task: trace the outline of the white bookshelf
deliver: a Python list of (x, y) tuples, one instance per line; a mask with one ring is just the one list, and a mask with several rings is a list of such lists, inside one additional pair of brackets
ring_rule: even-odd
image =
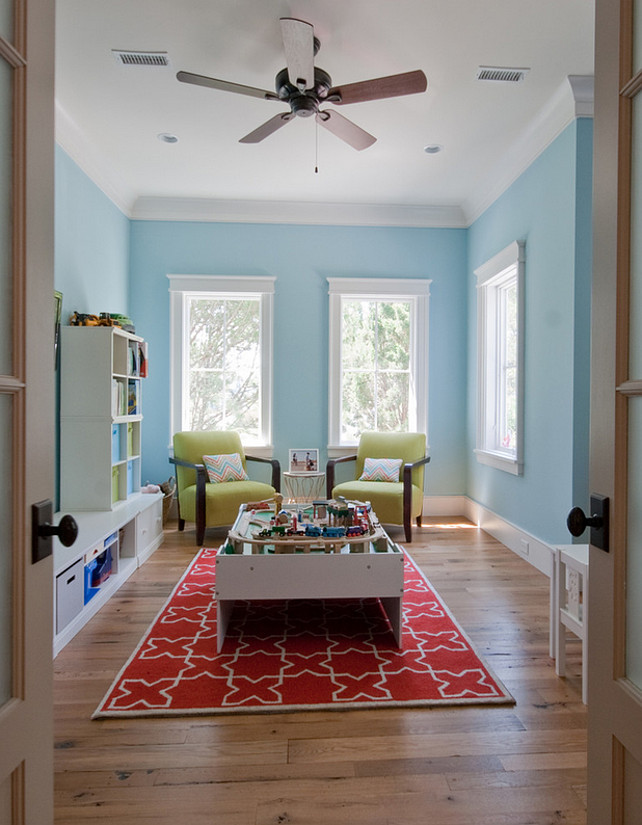
[[(69, 327), (61, 329), (60, 442), (60, 511), (56, 523), (62, 514), (71, 513), (79, 526), (78, 536), (73, 546), (65, 547), (54, 538), (54, 656), (70, 640), (128, 578), (162, 543), (162, 494), (141, 493), (142, 384), (147, 372), (147, 349), (143, 339), (116, 327)], [(104, 570), (104, 577), (97, 577), (100, 570)]]
[(141, 485), (142, 382), (146, 373), (147, 354), (144, 339), (114, 327), (64, 327), (61, 331), (60, 452), (61, 481), (60, 486), (61, 508), (67, 510), (111, 510), (140, 492)]

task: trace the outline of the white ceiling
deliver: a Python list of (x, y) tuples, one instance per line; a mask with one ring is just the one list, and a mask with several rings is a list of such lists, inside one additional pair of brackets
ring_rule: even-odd
[[(127, 214), (134, 217), (178, 215), (184, 203), (219, 216), (285, 214), (288, 206), (301, 216), (326, 215), (329, 220), (369, 213), (372, 222), (434, 223), (464, 225), (478, 215), (579, 111), (568, 76), (591, 77), (593, 70), (593, 0), (220, 0), (57, 0), (56, 59), (57, 141)], [(422, 94), (343, 106), (339, 111), (379, 139), (360, 153), (316, 125), (313, 119), (297, 118), (256, 146), (239, 144), (239, 139), (280, 111), (286, 111), (285, 104), (179, 83), (175, 73), (181, 69), (272, 91), (275, 75), (285, 64), (279, 21), (283, 15), (310, 21), (322, 45), (315, 61), (338, 85), (419, 69), (427, 73), (429, 90)], [(111, 50), (167, 51), (171, 66), (162, 68), (120, 66)], [(530, 68), (526, 80), (517, 84), (481, 82), (474, 79), (479, 65)], [(156, 136), (166, 131), (179, 137), (177, 144), (161, 143)], [(444, 151), (432, 156), (423, 152), (426, 144), (441, 144)]]

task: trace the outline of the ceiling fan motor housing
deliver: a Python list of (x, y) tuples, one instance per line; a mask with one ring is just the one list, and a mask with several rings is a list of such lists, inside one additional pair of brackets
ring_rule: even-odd
[(314, 115), (325, 98), (332, 85), (331, 76), (322, 69), (314, 67), (315, 84), (313, 88), (300, 91), (297, 87), (290, 83), (287, 66), (277, 74), (275, 80), (275, 89), (280, 99), (289, 104), (293, 113), (301, 117), (308, 117)]

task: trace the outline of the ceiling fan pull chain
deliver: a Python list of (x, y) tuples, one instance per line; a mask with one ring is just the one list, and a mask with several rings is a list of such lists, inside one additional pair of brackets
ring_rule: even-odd
[(315, 118), (315, 174), (318, 174), (318, 122)]

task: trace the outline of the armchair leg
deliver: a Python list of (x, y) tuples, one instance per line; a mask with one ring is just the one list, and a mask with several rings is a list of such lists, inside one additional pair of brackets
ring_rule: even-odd
[(204, 541), (205, 525), (200, 525), (202, 524), (197, 523), (196, 528), (196, 543), (198, 546), (202, 546)]
[(196, 541), (198, 545), (203, 545), (206, 523), (206, 472), (204, 466), (197, 471), (196, 490)]
[(178, 530), (182, 532), (183, 530), (184, 532), (185, 524), (185, 520), (179, 517), (178, 522)]
[(406, 518), (404, 515), (404, 526), (406, 542), (411, 544), (412, 539), (411, 524), (410, 517)]
[(416, 524), (419, 529), (422, 525), (422, 516), (421, 514), (416, 517)]

